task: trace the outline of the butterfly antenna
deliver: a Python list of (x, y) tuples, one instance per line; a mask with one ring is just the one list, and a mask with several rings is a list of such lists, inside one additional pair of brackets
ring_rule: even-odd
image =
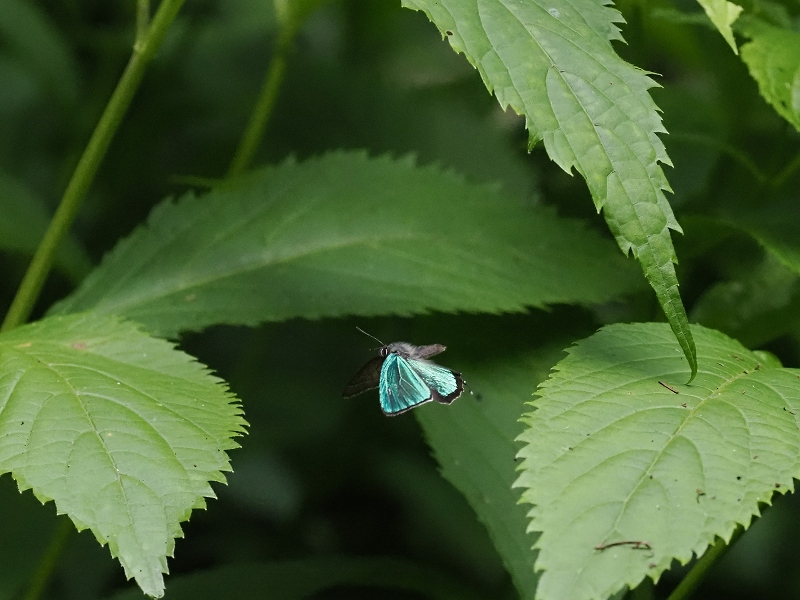
[(356, 329), (362, 333), (373, 339), (377, 341), (383, 346), (385, 345), (383, 342), (374, 336), (368, 333), (356, 325)]

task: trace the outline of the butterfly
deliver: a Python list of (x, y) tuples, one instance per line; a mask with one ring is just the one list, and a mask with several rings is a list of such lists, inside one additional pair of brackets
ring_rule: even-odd
[(348, 398), (377, 387), (379, 391), (381, 410), (388, 416), (396, 416), (426, 402), (433, 400), (443, 404), (450, 404), (463, 393), (464, 383), (460, 373), (437, 365), (427, 359), (444, 351), (446, 347), (440, 344), (417, 346), (404, 342), (385, 344), (374, 338), (382, 344), (379, 350), (379, 356), (373, 358), (360, 369), (343, 390), (343, 397)]

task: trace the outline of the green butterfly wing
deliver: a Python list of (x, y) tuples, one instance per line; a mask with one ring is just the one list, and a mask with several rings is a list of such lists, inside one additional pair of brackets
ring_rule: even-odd
[(379, 391), (381, 408), (386, 415), (395, 416), (432, 399), (432, 391), (425, 382), (416, 372), (410, 363), (419, 361), (410, 361), (392, 352), (386, 358), (381, 369)]
[(408, 359), (409, 364), (414, 371), (424, 382), (431, 392), (431, 399), (444, 404), (450, 404), (463, 393), (463, 380), (460, 373), (459, 373), (424, 360)]

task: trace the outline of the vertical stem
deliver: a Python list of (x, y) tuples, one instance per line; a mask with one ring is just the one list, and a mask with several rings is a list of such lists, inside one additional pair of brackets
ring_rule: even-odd
[(29, 316), (40, 293), (53, 262), (58, 248), (73, 222), (97, 171), (143, 77), (147, 64), (151, 61), (184, 0), (162, 0), (151, 24), (142, 38), (136, 40), (130, 60), (105, 109), (69, 182), (59, 205), (32, 260), (2, 325), (0, 331), (11, 329), (25, 322)]
[(296, 28), (289, 25), (283, 29), (277, 41), (274, 54), (267, 71), (258, 99), (228, 170), (227, 176), (232, 177), (246, 170), (253, 158), (262, 140), (265, 129), (273, 108), (285, 74), (288, 50)]
[(138, 45), (143, 42), (146, 38), (149, 26), (150, 12), (150, 0), (137, 0), (136, 21), (136, 30), (135, 45)]

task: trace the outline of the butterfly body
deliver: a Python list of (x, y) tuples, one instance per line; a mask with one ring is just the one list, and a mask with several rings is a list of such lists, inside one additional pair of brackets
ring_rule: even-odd
[(381, 408), (387, 416), (396, 416), (421, 404), (432, 400), (445, 404), (450, 404), (463, 393), (463, 380), (460, 373), (442, 367), (426, 359), (444, 351), (446, 346), (438, 344), (422, 346), (417, 346), (404, 342), (396, 342), (381, 346), (378, 356), (370, 360), (352, 379), (343, 392), (343, 397), (349, 397), (377, 387), (379, 391)]

